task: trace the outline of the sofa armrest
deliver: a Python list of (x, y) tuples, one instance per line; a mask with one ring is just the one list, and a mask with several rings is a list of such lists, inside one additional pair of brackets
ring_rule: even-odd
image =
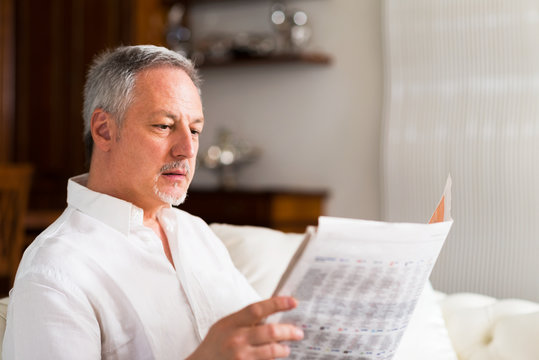
[(493, 359), (506, 360), (517, 359), (521, 360), (536, 359), (539, 351), (539, 304), (534, 302), (516, 299), (504, 299), (500, 300), (479, 294), (465, 293), (447, 295), (440, 302), (442, 310), (453, 346), (461, 360), (482, 360)]

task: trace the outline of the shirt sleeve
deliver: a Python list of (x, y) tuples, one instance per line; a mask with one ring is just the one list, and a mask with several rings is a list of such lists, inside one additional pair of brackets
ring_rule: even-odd
[(10, 302), (8, 306), (7, 326), (4, 338), (2, 358), (5, 360), (52, 359), (60, 360), (65, 359), (101, 359), (101, 346), (99, 326), (91, 306), (79, 290), (54, 276), (35, 273), (17, 279), (17, 286), (10, 294)]

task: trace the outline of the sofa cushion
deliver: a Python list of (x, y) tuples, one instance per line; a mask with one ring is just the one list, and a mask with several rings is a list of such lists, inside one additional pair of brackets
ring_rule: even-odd
[(5, 330), (6, 325), (7, 309), (9, 298), (2, 298), (4, 299), (0, 299), (0, 360), (3, 356), (1, 355), (2, 351), (3, 338)]
[(448, 296), (440, 303), (454, 347), (461, 359), (470, 360), (510, 360), (514, 359), (525, 360), (537, 359), (539, 352), (539, 304), (525, 300), (511, 299), (498, 300), (494, 298), (478, 294), (462, 293)]
[(263, 299), (271, 296), (293, 255), (304, 238), (304, 234), (286, 233), (264, 227), (246, 226), (239, 226), (213, 223), (209, 226), (221, 240), (228, 250), (235, 265)]
[[(289, 234), (267, 228), (250, 226), (239, 226), (224, 224), (210, 224), (211, 228), (226, 246), (235, 265), (240, 270), (255, 289), (264, 298), (271, 296), (289, 262), (303, 238), (303, 234)], [(440, 308), (429, 282), (425, 288), (395, 356), (393, 360), (453, 360), (457, 359), (447, 332)]]

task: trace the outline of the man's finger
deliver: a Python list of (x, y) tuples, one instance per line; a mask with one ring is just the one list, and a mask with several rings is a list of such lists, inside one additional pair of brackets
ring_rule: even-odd
[(251, 349), (251, 355), (256, 359), (269, 359), (284, 358), (290, 356), (290, 349), (287, 345), (283, 344), (275, 343), (271, 343), (265, 345), (253, 347)]
[(265, 324), (254, 327), (248, 332), (248, 342), (253, 345), (259, 345), (273, 342), (288, 341), (295, 341), (303, 339), (304, 334), (302, 330), (294, 325), (273, 323), (269, 324)]
[(255, 303), (254, 303), (235, 313), (229, 316), (229, 319), (234, 325), (242, 327), (255, 325), (260, 323), (268, 316), (277, 312), (290, 310), (296, 307), (297, 303), (295, 299), (291, 297), (275, 297)]

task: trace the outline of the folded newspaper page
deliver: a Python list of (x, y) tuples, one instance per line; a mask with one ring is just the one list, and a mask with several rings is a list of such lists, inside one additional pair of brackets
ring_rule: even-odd
[(302, 341), (289, 343), (291, 350), (290, 359), (349, 359), (371, 360), (392, 359), (410, 319), (419, 297), (426, 283), (453, 222), (450, 215), (451, 197), (451, 181), (449, 177), (441, 200), (428, 224), (394, 223), (327, 217), (320, 217), (318, 228), (310, 228), (304, 242), (293, 259), (276, 290), (275, 295), (292, 295), (299, 301), (297, 309), (273, 315), (267, 321), (295, 324), (304, 330), (305, 337)]

